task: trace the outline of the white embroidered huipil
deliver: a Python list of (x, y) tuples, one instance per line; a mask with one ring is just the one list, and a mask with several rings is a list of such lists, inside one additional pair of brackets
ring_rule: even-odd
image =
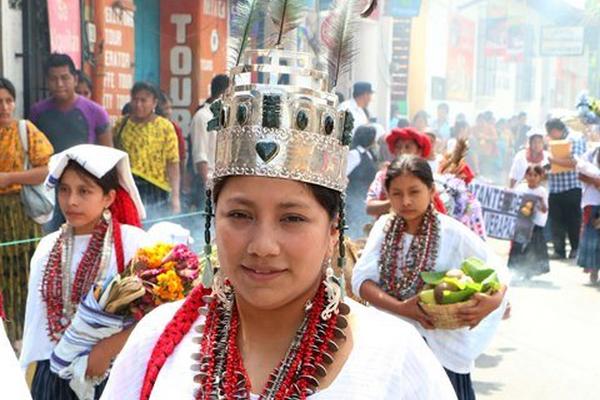
[[(600, 179), (600, 167), (597, 162), (598, 158), (598, 153), (600, 150), (600, 146), (587, 152), (577, 160), (577, 171), (582, 174), (593, 178)], [(581, 207), (583, 208), (587, 206), (595, 206), (600, 205), (600, 190), (593, 185), (587, 184), (583, 184)]]
[(25, 380), (25, 376), (23, 372), (20, 368), (16, 357), (12, 347), (6, 335), (4, 328), (3, 322), (0, 318), (0, 387), (2, 387), (2, 398), (10, 399), (27, 400), (31, 399), (31, 396)]
[[(353, 347), (348, 359), (332, 385), (307, 398), (313, 400), (437, 400), (456, 399), (454, 391), (444, 371), (415, 329), (401, 320), (365, 307), (351, 300), (346, 300), (352, 309), (349, 320), (352, 331)], [(134, 330), (126, 345), (117, 358), (101, 400), (138, 399), (149, 359), (154, 346), (164, 329), (183, 302), (164, 304), (144, 317)], [(163, 366), (158, 376), (150, 400), (192, 400), (199, 385), (192, 378), (198, 373), (191, 369), (193, 362), (191, 355), (199, 351), (200, 345), (191, 340), (199, 335), (192, 327)], [(200, 316), (194, 325), (198, 324), (205, 318)], [(257, 400), (258, 396), (252, 395), (250, 400)]]
[[(44, 237), (38, 246), (32, 258), (30, 265), (30, 275), (29, 279), (22, 352), (20, 358), (21, 367), (26, 368), (29, 363), (42, 360), (48, 360), (56, 344), (49, 339), (47, 332), (47, 318), (46, 303), (42, 300), (41, 287), (44, 273), (48, 260), (49, 255), (59, 235), (59, 230)], [(139, 248), (149, 244), (148, 234), (138, 227), (126, 225), (121, 225), (124, 257), (125, 266), (129, 262)], [(77, 235), (74, 239), (72, 256), (71, 273), (71, 282), (74, 278), (77, 268), (91, 239), (91, 235)], [(114, 245), (109, 265), (108, 263), (107, 279), (111, 279), (117, 272), (117, 264)]]
[[(490, 314), (474, 329), (465, 328), (454, 330), (426, 330), (416, 321), (403, 318), (415, 326), (422, 336), (426, 339), (429, 346), (440, 362), (446, 368), (457, 373), (466, 374), (470, 372), (473, 362), (485, 349), (491, 340), (503, 315), (506, 303), (506, 296), (502, 306)], [(468, 257), (475, 256), (485, 261), (496, 270), (502, 283), (507, 284), (510, 279), (510, 275), (504, 263), (499, 260), (489, 249), (485, 242), (461, 223), (452, 218), (442, 214), (437, 214), (440, 222), (440, 236), (438, 254), (434, 270), (443, 271), (460, 267), (461, 263)], [(360, 293), (360, 286), (365, 280), (370, 280), (379, 285), (380, 281), (379, 261), (382, 243), (384, 239), (384, 228), (391, 215), (387, 214), (379, 218), (371, 231), (364, 250), (353, 271), (352, 286), (353, 293)], [(413, 237), (405, 234), (404, 250), (406, 254), (399, 254), (397, 275), (401, 276), (400, 266), (410, 247)]]

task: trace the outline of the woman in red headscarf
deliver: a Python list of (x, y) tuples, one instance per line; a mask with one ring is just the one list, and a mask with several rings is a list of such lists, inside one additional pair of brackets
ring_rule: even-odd
[[(394, 128), (385, 139), (389, 150), (396, 157), (404, 155), (416, 155), (427, 160), (432, 150), (431, 142), (427, 135), (423, 134), (411, 127), (405, 128)], [(376, 175), (367, 192), (366, 205), (367, 214), (377, 217), (390, 212), (390, 202), (388, 198), (384, 183), (387, 169), (387, 164)], [(442, 213), (447, 213), (443, 204), (436, 193), (434, 203), (437, 210)], [(434, 173), (438, 171), (431, 171)]]

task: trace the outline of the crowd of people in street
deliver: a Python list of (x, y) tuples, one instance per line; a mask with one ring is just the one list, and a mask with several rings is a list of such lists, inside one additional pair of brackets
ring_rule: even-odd
[[(139, 249), (152, 242), (145, 223), (196, 211), (195, 222), (175, 221), (193, 230), (200, 226), (206, 253), (215, 242), (220, 256), (211, 298), (209, 288), (197, 288), (183, 301), (166, 305), (118, 333), (94, 344), (82, 369), (96, 384), (85, 400), (190, 398), (197, 389), (206, 398), (260, 398), (250, 393), (268, 393), (276, 398), (308, 398), (316, 389), (329, 399), (475, 399), (471, 373), (475, 359), (483, 352), (510, 309), (506, 295), (512, 272), (525, 280), (550, 271), (550, 259), (575, 259), (596, 285), (600, 268), (600, 144), (594, 144), (597, 126), (580, 133), (561, 118), (549, 117), (543, 127), (529, 126), (525, 112), (500, 120), (489, 110), (475, 116), (473, 125), (463, 113), (452, 123), (450, 106), (439, 103), (435, 120), (421, 110), (410, 120), (396, 117), (388, 130), (373, 121), (368, 109), (375, 92), (370, 82), (355, 82), (350, 99), (331, 107), (315, 102), (323, 116), (336, 113), (355, 125), (308, 121), (313, 116), (303, 108), (293, 109), (292, 127), (281, 123), (280, 109), (292, 106), (259, 85), (254, 95), (261, 103), (260, 121), (249, 118), (254, 103), (231, 86), (230, 75), (216, 75), (211, 82), (210, 97), (197, 109), (189, 128), (172, 121), (172, 99), (149, 82), (136, 82), (121, 116), (112, 124), (105, 108), (91, 100), (92, 84), (66, 54), (52, 54), (45, 67), (49, 97), (32, 106), (27, 121), (15, 115), (16, 90), (10, 80), (0, 77), (0, 246), (0, 317), (7, 316), (7, 336), (20, 354), (21, 369), (34, 365), (29, 390), (34, 400), (78, 399), (81, 388), (55, 370), (55, 350), (91, 288), (122, 271)], [(472, 305), (459, 312), (462, 330), (439, 329), (418, 302), (424, 284), (421, 273), (454, 270), (472, 256), (495, 268), (499, 287), (488, 295), (475, 293)], [(470, 187), (477, 179), (524, 196), (519, 211), (528, 223), (527, 235), (513, 238), (508, 264), (500, 262), (487, 243), (484, 209)], [(33, 220), (25, 208), (23, 187), (47, 185), (55, 212), (42, 224)], [(361, 250), (351, 275), (351, 299), (345, 301), (331, 265), (343, 266), (350, 245)], [(305, 148), (287, 136), (320, 135), (322, 131), (329, 135)], [(191, 371), (189, 354), (203, 352)], [(236, 168), (216, 168), (224, 160), (234, 163)], [(340, 165), (320, 165), (330, 158), (341, 161)], [(217, 136), (226, 150), (217, 153)], [(282, 155), (290, 158), (269, 164)]]
[[(564, 118), (549, 117), (544, 126), (534, 127), (528, 125), (527, 114), (522, 112), (508, 119), (496, 119), (491, 110), (478, 114), (472, 127), (463, 113), (457, 114), (455, 124), (450, 124), (448, 103), (439, 103), (436, 118), (432, 122), (425, 111), (418, 111), (410, 122), (407, 118), (395, 118), (391, 123), (396, 125), (385, 135), (376, 124), (368, 123), (356, 127), (348, 164), (349, 191), (350, 237), (357, 239), (363, 238), (378, 217), (389, 212), (390, 206), (385, 181), (388, 165), (401, 155), (414, 154), (427, 160), (436, 178), (438, 192), (444, 197), (444, 192), (452, 191), (457, 200), (456, 182), (460, 182), (461, 207), (452, 207), (449, 213), (485, 240), (486, 234), (481, 206), (468, 190), (468, 185), (475, 179), (512, 190), (520, 195), (531, 195), (536, 198), (531, 217), (534, 226), (526, 241), (512, 243), (509, 264), (520, 276), (529, 278), (549, 271), (549, 260), (577, 259), (577, 263), (590, 275), (590, 283), (598, 282), (597, 237), (593, 224), (597, 224), (598, 188), (597, 164), (594, 158), (598, 151), (598, 124), (580, 124), (571, 129), (567, 124), (578, 119), (571, 116)], [(354, 85), (354, 100), (345, 103), (358, 121), (365, 121), (372, 91), (370, 83), (360, 82)], [(446, 213), (444, 201), (437, 195), (433, 200), (439, 212)], [(552, 148), (566, 147), (567, 152), (552, 154)], [(455, 157), (454, 168), (448, 168)], [(553, 250), (549, 255), (548, 242)]]

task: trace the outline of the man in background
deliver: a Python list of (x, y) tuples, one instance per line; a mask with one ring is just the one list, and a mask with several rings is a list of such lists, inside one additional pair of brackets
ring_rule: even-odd
[[(46, 62), (45, 73), (50, 97), (35, 104), (31, 110), (30, 119), (46, 136), (54, 148), (56, 154), (79, 144), (98, 144), (112, 147), (113, 143), (108, 114), (103, 107), (89, 99), (76, 93), (76, 88), (78, 84), (77, 71), (72, 58), (65, 54), (53, 53)], [(55, 232), (65, 220), (59, 208), (55, 207), (53, 219), (44, 226), (44, 232)]]
[(353, 90), (352, 99), (346, 101), (339, 105), (339, 111), (349, 111), (352, 115), (354, 119), (354, 129), (355, 129), (370, 122), (370, 117), (368, 107), (371, 102), (374, 91), (373, 91), (371, 83), (367, 82), (356, 82), (353, 86)]
[(211, 82), (211, 94), (204, 104), (199, 107), (192, 120), (190, 140), (191, 142), (191, 157), (193, 164), (194, 175), (193, 180), (193, 203), (200, 209), (204, 209), (205, 195), (205, 189), (211, 177), (215, 167), (216, 135), (216, 131), (208, 131), (208, 122), (214, 118), (209, 106), (215, 101), (219, 99), (225, 93), (229, 86), (230, 81), (228, 76), (221, 74), (214, 77)]

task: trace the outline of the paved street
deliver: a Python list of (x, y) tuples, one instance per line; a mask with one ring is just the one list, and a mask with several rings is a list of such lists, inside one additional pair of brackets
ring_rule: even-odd
[[(552, 400), (557, 399), (577, 400), (600, 399), (600, 289), (587, 284), (588, 278), (573, 262), (552, 262), (550, 273), (526, 283), (520, 282), (514, 283), (511, 290), (512, 317), (503, 323), (490, 348), (477, 361), (473, 377), (479, 400), (503, 399), (520, 400)], [(508, 242), (495, 241), (492, 245), (505, 261), (508, 253)]]

